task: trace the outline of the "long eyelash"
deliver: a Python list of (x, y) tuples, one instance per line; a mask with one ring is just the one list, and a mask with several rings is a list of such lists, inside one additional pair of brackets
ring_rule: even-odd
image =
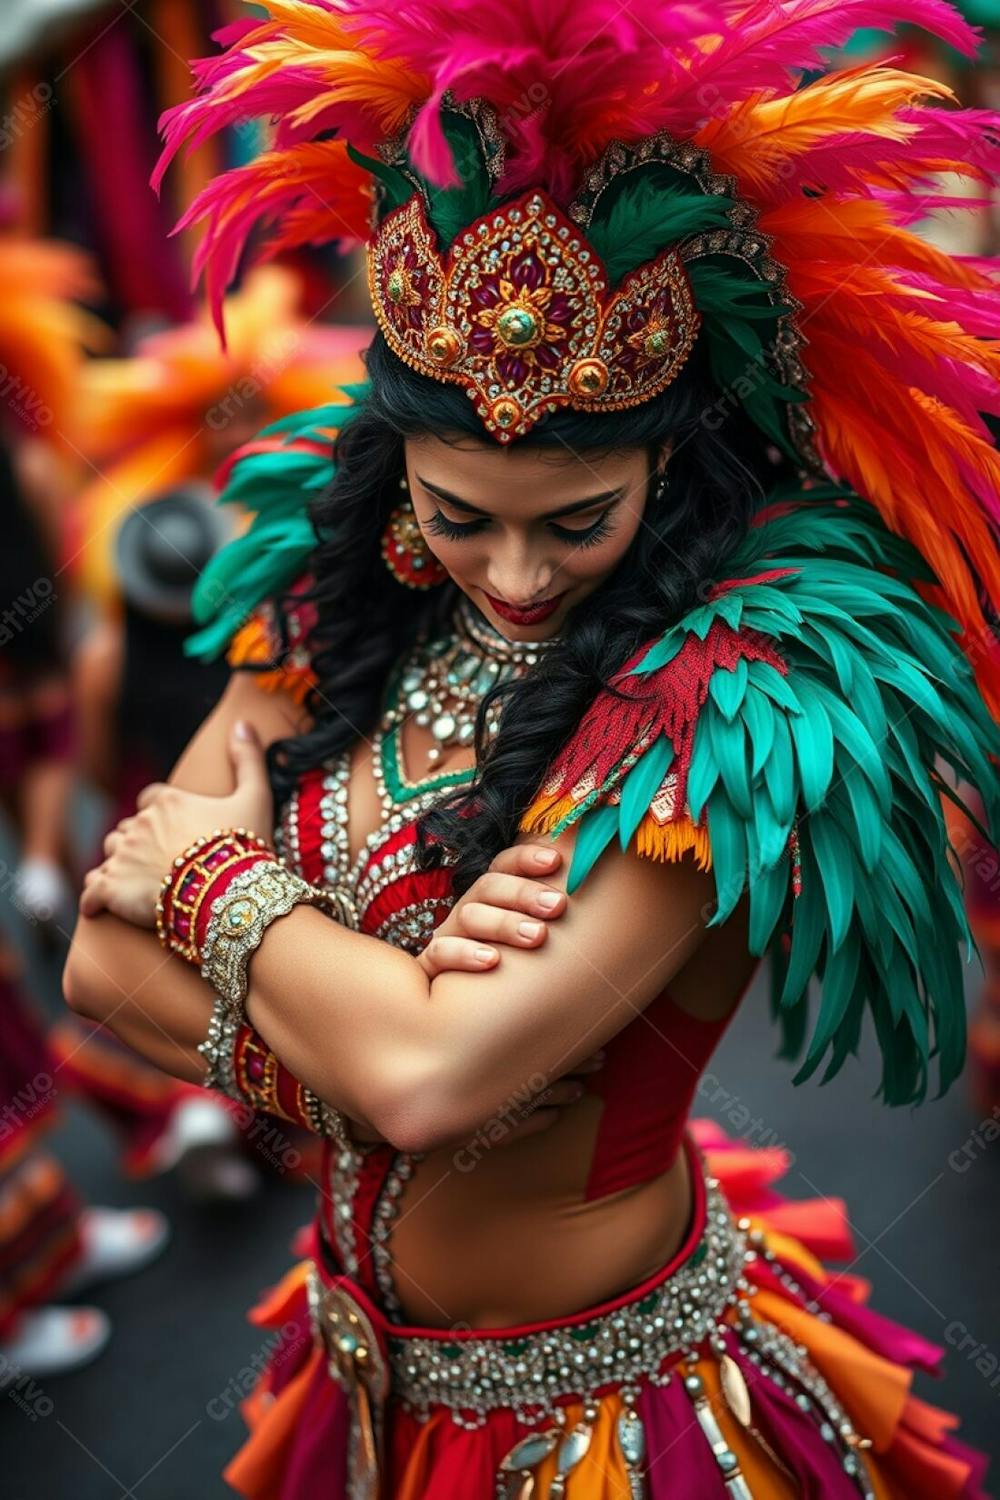
[[(597, 545), (608, 537), (613, 529), (610, 507), (591, 527), (581, 530), (572, 530), (553, 524), (552, 530), (561, 539), (576, 547), (588, 547)], [(488, 522), (484, 520), (465, 523), (458, 523), (445, 516), (440, 510), (436, 510), (425, 524), (429, 532), (451, 540), (461, 540), (479, 532)]]
[(614, 528), (611, 521), (611, 513), (610, 508), (590, 527), (582, 531), (572, 531), (554, 525), (554, 531), (561, 538), (575, 546), (584, 547), (594, 546), (605, 540)]
[(440, 510), (436, 510), (426, 523), (427, 529), (437, 535), (453, 540), (459, 540), (473, 534), (482, 528), (483, 522), (477, 521), (466, 523), (456, 523), (444, 515)]

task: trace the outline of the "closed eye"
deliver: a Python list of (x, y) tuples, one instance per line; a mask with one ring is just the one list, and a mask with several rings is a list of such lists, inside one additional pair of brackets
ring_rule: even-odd
[[(612, 530), (611, 515), (615, 505), (607, 507), (594, 522), (584, 528), (572, 528), (549, 522), (550, 530), (562, 540), (576, 546), (593, 546), (606, 538)], [(436, 509), (425, 524), (431, 533), (456, 541), (478, 534), (491, 523), (489, 518), (460, 523), (445, 515), (440, 509)]]

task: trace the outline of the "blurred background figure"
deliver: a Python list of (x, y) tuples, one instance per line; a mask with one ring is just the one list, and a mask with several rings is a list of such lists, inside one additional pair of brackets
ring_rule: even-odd
[[(209, 665), (184, 655), (183, 642), (193, 631), (192, 594), (198, 575), (218, 547), (250, 518), (214, 506), (213, 476), (230, 456), (253, 440), (260, 449), (281, 440), (256, 435), (292, 411), (325, 402), (336, 385), (359, 377), (365, 329), (308, 324), (299, 310), (302, 294), (299, 275), (284, 267), (268, 267), (249, 273), (242, 290), (227, 300), (227, 346), (224, 352), (207, 312), (186, 324), (145, 334), (127, 358), (91, 360), (81, 374), (82, 445), (90, 476), (76, 496), (64, 546), (72, 557), (88, 625), (75, 654), (74, 683), (80, 733), (79, 773), (106, 798), (100, 837), (131, 811), (142, 786), (167, 777), (181, 751), (221, 694), (227, 671), (224, 661)], [(67, 1015), (52, 1034), (65, 1079), (100, 1106), (123, 1140), (123, 1168), (130, 1177), (177, 1169), (187, 1190), (197, 1198), (238, 1200), (252, 1196), (257, 1186), (255, 1134), (227, 1102), (158, 1071), (98, 1026)], [(99, 839), (83, 861), (85, 868), (101, 859)], [(312, 1160), (316, 1143), (302, 1141), (304, 1161)]]
[[(189, 736), (210, 710), (221, 691), (226, 673), (217, 665), (206, 667), (185, 657), (181, 643), (192, 627), (191, 594), (199, 572), (233, 528), (224, 512), (212, 506), (209, 486), (193, 483), (128, 510), (114, 531), (113, 576), (117, 607), (103, 611), (76, 649), (74, 680), (79, 742), (77, 767), (81, 776), (108, 799), (107, 828), (132, 811), (140, 788), (167, 775)], [(100, 1108), (121, 1138), (125, 1174), (139, 1177), (178, 1168), (188, 1191), (197, 1198), (238, 1200), (252, 1196), (257, 1184), (254, 1167), (239, 1154), (239, 1131), (225, 1103), (150, 1066), (104, 1028), (67, 1015), (54, 1027), (51, 1038), (64, 1081)]]
[[(6, 401), (0, 412), (0, 491), (5, 536), (0, 555), (0, 597), (7, 601), (0, 626), (0, 801), (17, 862), (5, 882), (11, 902), (6, 912), (33, 928), (47, 949), (59, 949), (72, 925), (76, 887), (67, 834), (77, 743), (69, 675), (68, 619), (57, 562), (74, 453), (74, 409), (83, 349), (106, 343), (108, 333), (71, 300), (94, 290), (92, 273), (81, 255), (69, 247), (33, 242), (7, 229), (0, 240), (0, 357)], [(98, 1353), (108, 1337), (108, 1320), (98, 1308), (63, 1306), (54, 1300), (147, 1264), (167, 1242), (167, 1223), (158, 1211), (85, 1208), (55, 1157), (39, 1147), (39, 1137), (58, 1115), (57, 1065), (25, 990), (22, 961), (8, 931), (0, 932), (0, 1358), (0, 1382), (10, 1370), (41, 1376), (77, 1367)]]

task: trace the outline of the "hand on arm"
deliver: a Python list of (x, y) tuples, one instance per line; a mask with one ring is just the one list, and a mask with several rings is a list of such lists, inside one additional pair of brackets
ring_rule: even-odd
[[(318, 913), (302, 907), (270, 926), (250, 965), (249, 1015), (276, 1052), (316, 1093), (352, 1115), (368, 1100), (373, 1122), (385, 1137), (403, 1149), (420, 1150), (463, 1140), (485, 1119), (523, 1093), (527, 1079), (562, 1077), (635, 1018), (679, 971), (701, 943), (714, 902), (713, 880), (689, 859), (668, 866), (613, 849), (607, 851), (537, 952), (505, 948), (502, 965), (485, 972), (444, 972), (430, 980), (417, 961), (368, 937), (329, 927)], [(553, 883), (562, 886), (575, 835), (571, 833), (558, 842), (565, 863)]]
[[(202, 1080), (205, 1064), (196, 1049), (206, 1034), (214, 996), (195, 968), (163, 950), (150, 928), (160, 878), (182, 842), (236, 817), (248, 820), (262, 833), (270, 830), (271, 812), (260, 747), (301, 727), (301, 710), (282, 694), (261, 693), (247, 674), (238, 674), (172, 774), (169, 785), (155, 784), (140, 794), (137, 816), (123, 820), (105, 841), (106, 860), (86, 877), (79, 920), (64, 981), (68, 1002), (80, 1012), (101, 1021), (158, 1066), (192, 1083)], [(544, 923), (531, 938), (516, 931), (516, 916), (558, 915), (566, 903), (560, 892), (552, 908), (537, 908), (539, 890), (526, 878), (559, 863), (558, 854), (524, 845), (495, 861), (494, 906), (489, 906), (485, 882), (478, 885), (479, 902), (467, 901), (460, 916), (450, 916), (420, 960), (429, 979), (447, 969), (482, 969), (481, 950), (490, 944), (489, 966), (499, 962), (499, 944), (540, 945), (545, 939)], [(566, 1076), (525, 1106), (523, 1122), (505, 1139), (512, 1141), (546, 1128), (581, 1091), (575, 1077)], [(252, 722), (258, 738), (244, 743), (242, 790), (229, 753), (234, 725), (242, 717)], [(353, 1135), (362, 1141), (383, 1139), (361, 1116), (353, 1121)], [(600, 1063), (589, 1058), (574, 1073), (590, 1072)]]

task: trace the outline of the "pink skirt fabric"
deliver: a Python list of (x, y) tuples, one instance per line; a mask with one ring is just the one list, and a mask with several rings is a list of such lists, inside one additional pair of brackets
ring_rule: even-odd
[[(643, 1383), (636, 1405), (646, 1435), (640, 1488), (630, 1475), (617, 1430), (623, 1407), (621, 1385), (613, 1376), (588, 1414), (589, 1447), (559, 1490), (554, 1451), (533, 1470), (532, 1500), (563, 1494), (577, 1500), (731, 1500), (734, 1495), (845, 1500), (866, 1493), (885, 1500), (979, 1500), (987, 1459), (955, 1440), (956, 1418), (910, 1394), (914, 1370), (937, 1371), (944, 1351), (866, 1308), (867, 1285), (858, 1278), (824, 1270), (819, 1255), (847, 1258), (852, 1252), (843, 1208), (828, 1201), (791, 1204), (773, 1186), (788, 1166), (784, 1153), (735, 1143), (710, 1122), (694, 1123), (687, 1147), (697, 1161), (695, 1142), (729, 1205), (759, 1248), (744, 1270), (751, 1293), (745, 1304), (761, 1332), (774, 1329), (804, 1351), (862, 1441), (852, 1453), (868, 1478), (866, 1491), (845, 1468), (842, 1448), (825, 1433), (794, 1381), (771, 1378), (752, 1357), (752, 1348), (726, 1331), (723, 1342), (750, 1392), (752, 1419), (747, 1427), (737, 1419), (720, 1385), (720, 1347), (701, 1346), (663, 1381)], [(243, 1409), (252, 1436), (226, 1470), (228, 1483), (248, 1500), (353, 1500), (356, 1493), (385, 1500), (496, 1500), (499, 1465), (515, 1444), (535, 1430), (509, 1408), (491, 1410), (483, 1424), (468, 1431), (444, 1404), (417, 1414), (391, 1389), (384, 1410), (384, 1446), (379, 1485), (371, 1490), (350, 1487), (352, 1397), (331, 1377), (326, 1350), (315, 1340), (309, 1307), (310, 1262), (302, 1262), (251, 1314), (252, 1321), (275, 1332), (270, 1363)], [(671, 1263), (624, 1297), (566, 1319), (503, 1330), (414, 1329), (392, 1324), (355, 1283), (349, 1286), (383, 1337), (415, 1335), (453, 1346), (460, 1338), (509, 1338), (586, 1323), (669, 1283), (696, 1252), (706, 1201), (698, 1194), (690, 1233)], [(734, 1488), (693, 1411), (689, 1381), (698, 1380), (745, 1489)], [(567, 1431), (584, 1416), (582, 1403), (569, 1400), (562, 1411)], [(326, 1275), (328, 1284), (349, 1283), (348, 1277)]]

